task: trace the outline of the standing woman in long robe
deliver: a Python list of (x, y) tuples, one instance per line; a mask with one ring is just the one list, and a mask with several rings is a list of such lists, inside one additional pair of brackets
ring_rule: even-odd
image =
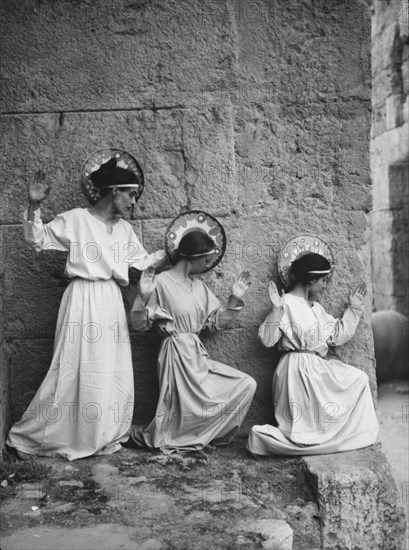
[(152, 270), (148, 270), (141, 275), (139, 293), (131, 313), (134, 329), (145, 330), (154, 326), (163, 337), (157, 364), (160, 392), (155, 417), (147, 427), (132, 426), (131, 437), (137, 445), (159, 450), (164, 453), (196, 451), (203, 449), (209, 444), (222, 445), (229, 443), (237, 433), (243, 421), (255, 392), (256, 384), (253, 378), (243, 372), (211, 359), (198, 336), (202, 329), (218, 330), (227, 327), (243, 307), (242, 299), (250, 284), (248, 272), (243, 272), (233, 284), (231, 294), (227, 304), (223, 306), (206, 285), (194, 276), (208, 270), (213, 261), (215, 242), (203, 232), (191, 231), (181, 239), (176, 256), (176, 263), (173, 268), (155, 277)]
[(325, 358), (330, 346), (338, 346), (348, 341), (354, 334), (363, 312), (366, 287), (362, 282), (350, 297), (350, 304), (341, 319), (336, 319), (328, 314), (318, 302), (312, 300), (312, 296), (320, 293), (326, 285), (331, 269), (330, 263), (321, 254), (305, 253), (291, 264), (292, 289), (285, 295), (279, 293), (274, 282), (270, 283), (269, 292), (272, 310), (259, 329), (259, 338), (265, 347), (272, 347), (278, 343), (279, 349), (284, 352), (273, 377), (273, 398), (278, 428), (267, 424), (253, 426), (249, 435), (248, 448), (253, 455), (306, 455), (323, 454), (358, 449), (374, 444), (378, 434), (378, 423), (370, 390), (368, 375), (357, 368), (334, 359)]
[[(115, 453), (129, 437), (134, 402), (132, 361), (127, 322), (120, 287), (128, 285), (128, 269), (132, 267), (142, 270), (161, 261), (164, 256), (164, 251), (148, 256), (128, 222), (124, 220), (143, 190), (143, 176), (140, 167), (129, 154), (115, 150), (115, 156), (89, 174), (90, 184), (99, 198), (90, 208), (77, 208), (61, 214), (48, 224), (43, 224), (40, 215), (40, 205), (49, 193), (50, 187), (45, 184), (43, 173), (39, 172), (29, 188), (29, 208), (25, 211), (23, 224), (26, 239), (39, 251), (48, 249), (61, 250), (67, 254), (65, 273), (71, 281), (64, 293), (59, 310), (52, 362), (45, 378), (21, 420), (14, 425), (8, 434), (7, 445), (16, 450), (19, 458), (26, 459), (32, 455), (61, 457), (71, 460), (94, 455)], [(97, 154), (93, 161), (102, 160)]]

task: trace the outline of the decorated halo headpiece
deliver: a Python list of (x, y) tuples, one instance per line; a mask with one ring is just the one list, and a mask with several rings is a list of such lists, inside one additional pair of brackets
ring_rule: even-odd
[[(95, 204), (101, 197), (101, 189), (105, 188), (122, 187), (130, 187), (135, 188), (138, 192), (136, 200), (140, 198), (144, 188), (144, 178), (142, 169), (138, 162), (131, 154), (119, 149), (102, 149), (91, 154), (84, 163), (81, 172), (81, 187), (83, 192), (87, 199), (91, 204)], [(133, 177), (131, 182), (120, 183), (116, 185), (114, 180), (110, 185), (97, 186), (93, 180), (94, 174), (113, 159), (116, 161), (115, 167), (119, 169), (125, 170), (131, 173)]]
[(328, 274), (329, 276), (333, 273), (334, 259), (333, 254), (328, 244), (318, 237), (313, 235), (301, 234), (290, 239), (282, 246), (278, 259), (278, 270), (282, 281), (286, 288), (290, 286), (291, 282), (290, 275), (290, 269), (293, 262), (302, 255), (306, 253), (312, 252), (320, 255), (327, 259), (331, 266), (331, 270), (320, 271), (314, 270), (307, 272), (311, 274), (323, 275)]
[[(165, 249), (171, 263), (174, 265), (178, 254), (178, 248), (181, 240), (184, 236), (193, 231), (203, 231), (212, 239), (215, 244), (215, 248), (208, 252), (197, 254), (198, 257), (213, 253), (213, 261), (203, 272), (213, 269), (222, 259), (226, 249), (226, 237), (224, 229), (220, 222), (213, 216), (203, 211), (197, 210), (191, 210), (182, 213), (175, 217), (169, 225), (166, 231), (165, 238)], [(196, 255), (189, 255), (190, 258)]]

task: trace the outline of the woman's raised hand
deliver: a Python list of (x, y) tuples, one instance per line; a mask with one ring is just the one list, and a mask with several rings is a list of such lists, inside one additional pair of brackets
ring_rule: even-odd
[(250, 273), (247, 271), (243, 271), (238, 277), (235, 281), (232, 286), (231, 293), (232, 296), (239, 300), (243, 298), (249, 287), (251, 283), (250, 278)]
[(359, 285), (358, 286), (353, 293), (351, 293), (349, 298), (350, 306), (362, 310), (364, 306), (365, 300), (365, 298), (367, 294), (367, 287), (365, 283), (364, 282)]
[(279, 292), (276, 285), (274, 281), (270, 281), (268, 289), (270, 300), (272, 304), (274, 309), (281, 309), (284, 305), (285, 298), (284, 297), (284, 291), (282, 290)]
[(152, 293), (156, 289), (155, 270), (153, 267), (148, 267), (146, 270), (142, 271), (141, 277), (139, 283), (139, 295), (142, 302), (146, 305)]
[(42, 170), (38, 170), (34, 176), (33, 181), (29, 184), (28, 191), (28, 198), (30, 204), (38, 204), (47, 198), (51, 190), (51, 186), (45, 182), (45, 174)]

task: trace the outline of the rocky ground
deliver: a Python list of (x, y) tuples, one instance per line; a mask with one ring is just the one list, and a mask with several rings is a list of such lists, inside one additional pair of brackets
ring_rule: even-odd
[(301, 459), (252, 460), (246, 453), (245, 440), (239, 439), (231, 446), (204, 454), (166, 457), (128, 448), (112, 456), (86, 459), (70, 463), (62, 460), (36, 459), (32, 465), (9, 463), (4, 465), (11, 473), (4, 471), (2, 489), (5, 499), (2, 512), (2, 549), (126, 549), (156, 550), (163, 549), (198, 549), (268, 548), (319, 549), (319, 512)]
[[(302, 459), (275, 458), (256, 461), (249, 457), (245, 449), (245, 440), (239, 439), (229, 447), (185, 456), (173, 455), (168, 458), (128, 447), (112, 456), (85, 459), (70, 463), (64, 460), (37, 459), (29, 463), (7, 460), (1, 465), (2, 519), (2, 550), (68, 549), (73, 550), (114, 549), (163, 550), (264, 549), (277, 550), (318, 550), (320, 546), (320, 514), (311, 481)], [(378, 405), (383, 449), (390, 462), (401, 493), (402, 502), (408, 509), (408, 447), (407, 384), (386, 384), (380, 388)]]

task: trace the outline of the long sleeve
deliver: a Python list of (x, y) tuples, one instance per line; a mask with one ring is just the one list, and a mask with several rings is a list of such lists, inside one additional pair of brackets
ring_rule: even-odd
[(155, 267), (155, 268), (161, 265), (166, 257), (166, 253), (164, 249), (160, 249), (162, 250), (158, 250), (153, 253), (151, 253), (148, 257), (149, 266)]
[(172, 316), (160, 306), (157, 288), (150, 297), (146, 307), (142, 302), (138, 293), (131, 310), (131, 320), (133, 328), (138, 332), (142, 332), (150, 330), (155, 322), (161, 321), (173, 321)]
[(231, 327), (244, 306), (244, 302), (240, 300), (240, 302), (234, 307), (229, 307), (227, 303), (219, 307), (213, 312), (209, 316), (205, 324), (204, 328), (210, 331), (214, 331), (223, 330)]
[(142, 271), (151, 266), (156, 268), (158, 266), (162, 263), (166, 255), (165, 250), (159, 250), (151, 254), (148, 254), (135, 233), (131, 225), (129, 223), (129, 241), (128, 245), (129, 250), (128, 259), (129, 267), (132, 267)]
[(47, 224), (43, 224), (41, 217), (41, 212), (39, 207), (34, 213), (34, 221), (27, 221), (28, 210), (25, 210), (23, 217), (23, 229), (26, 240), (34, 245), (37, 252), (47, 249), (57, 250), (67, 252), (69, 251), (69, 243), (66, 237), (66, 228), (68, 213), (59, 214), (55, 219)]
[(345, 311), (342, 317), (337, 319), (326, 313), (327, 322), (324, 328), (325, 333), (328, 334), (327, 341), (328, 346), (339, 346), (345, 343), (353, 337), (358, 325), (363, 312), (363, 310), (356, 307), (349, 306)]
[(270, 313), (262, 324), (260, 325), (258, 333), (258, 337), (262, 344), (266, 347), (273, 347), (280, 340), (281, 334), (280, 326), (282, 321), (282, 312), (270, 311)]

